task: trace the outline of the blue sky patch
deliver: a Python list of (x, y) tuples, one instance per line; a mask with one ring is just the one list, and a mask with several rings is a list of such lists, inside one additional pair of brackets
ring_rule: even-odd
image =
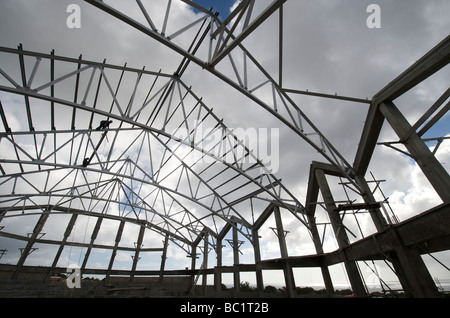
[(235, 0), (194, 0), (192, 1), (200, 5), (209, 10), (212, 6), (213, 8), (213, 12), (219, 12), (219, 18), (222, 20), (226, 19), (230, 13), (230, 9), (233, 5), (235, 2)]
[(423, 138), (435, 138), (444, 137), (450, 134), (450, 116), (444, 116), (429, 129), (422, 137)]

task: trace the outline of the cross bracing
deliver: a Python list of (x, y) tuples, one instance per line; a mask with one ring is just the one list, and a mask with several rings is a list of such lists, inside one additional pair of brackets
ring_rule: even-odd
[[(9, 93), (22, 95), (25, 101), (16, 111), (26, 113), (27, 125), (22, 131), (10, 126), (8, 119), (9, 108), (1, 106), (4, 132), (1, 136), (5, 155), (1, 162), (2, 180), (2, 204), (14, 207), (46, 204), (65, 207), (78, 203), (86, 211), (109, 213), (112, 209), (121, 217), (142, 220), (179, 238), (183, 243), (191, 244), (206, 227), (216, 235), (232, 216), (239, 218), (243, 224), (248, 224), (248, 204), (251, 199), (274, 200), (285, 206), (307, 226), (302, 206), (241, 140), (205, 105), (179, 77), (166, 74), (88, 61), (26, 51), (19, 49), (1, 48), (2, 54), (17, 57), (23, 78), (15, 78), (18, 74), (8, 73), (6, 65), (1, 68), (3, 79), (1, 89)], [(73, 109), (70, 118), (58, 116), (58, 111), (61, 107)], [(134, 87), (121, 89), (121, 82), (133, 78)], [(27, 65), (32, 65), (30, 77), (26, 75)], [(39, 114), (33, 113), (34, 105), (39, 105)], [(253, 218), (257, 218), (258, 211), (251, 211)], [(98, 126), (103, 122), (109, 122), (107, 127)], [(243, 235), (251, 237), (246, 229)]]

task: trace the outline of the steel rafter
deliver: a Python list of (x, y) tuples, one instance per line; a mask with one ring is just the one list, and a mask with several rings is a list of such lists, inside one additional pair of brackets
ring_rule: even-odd
[[(226, 83), (265, 109), (290, 128), (332, 164), (339, 168), (342, 172), (355, 187), (359, 189), (359, 185), (351, 177), (352, 166), (347, 161), (306, 115), (287, 93), (289, 90), (284, 89), (264, 68), (242, 44), (242, 40), (258, 27), (274, 12), (282, 10), (282, 6), (285, 1), (275, 0), (257, 17), (252, 17), (253, 1), (242, 1), (231, 15), (236, 19), (246, 17), (241, 24), (229, 18), (222, 22), (216, 15), (202, 11), (210, 21), (205, 32), (209, 31), (209, 41), (197, 43), (206, 48), (193, 53), (183, 44), (173, 40), (163, 31), (170, 27), (170, 23), (178, 22), (170, 20), (170, 2), (165, 14), (164, 24), (162, 30), (152, 24), (148, 26), (138, 22), (142, 15), (148, 17), (150, 10), (139, 1), (139, 10), (130, 11), (138, 14), (132, 16), (111, 5), (104, 1), (94, 0), (84, 0), (129, 25), (168, 47), (190, 61), (200, 66)], [(248, 73), (250, 66), (256, 68), (258, 82), (249, 82)], [(178, 0), (196, 9), (200, 9), (191, 1)], [(218, 67), (235, 72), (229, 75), (220, 71)], [(242, 67), (237, 67), (237, 56), (241, 57), (238, 64)], [(229, 30), (226, 24), (230, 22), (232, 24)], [(280, 56), (280, 67), (282, 67), (282, 56)], [(283, 16), (280, 12), (280, 20)], [(279, 45), (283, 45), (281, 39)], [(230, 39), (231, 43), (227, 45)], [(282, 51), (280, 46), (280, 55)]]

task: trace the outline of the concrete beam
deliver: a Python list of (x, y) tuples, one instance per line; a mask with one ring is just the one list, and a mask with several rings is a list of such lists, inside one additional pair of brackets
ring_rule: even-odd
[[(428, 248), (421, 250), (421, 253), (445, 251), (450, 249), (450, 204), (444, 204), (432, 209), (371, 236), (355, 242), (342, 250), (348, 259), (356, 261), (360, 260), (381, 259), (390, 252), (395, 250), (398, 240), (396, 236), (397, 234), (403, 246), (410, 247), (420, 246)], [(339, 262), (341, 251), (336, 251), (326, 255), (324, 261), (328, 265), (332, 265)]]
[(392, 101), (447, 65), (450, 61), (450, 36), (447, 36), (445, 39), (432, 49), (409, 68), (395, 79), (372, 98), (372, 103), (369, 109), (359, 144), (353, 167), (357, 175), (365, 175), (378, 139), (384, 121), (384, 117), (379, 108), (380, 104), (386, 101)]
[(418, 84), (450, 63), (450, 35), (449, 35), (432, 49), (401, 74), (372, 98), (379, 104), (385, 101), (394, 100), (414, 87)]
[(421, 139), (416, 132), (410, 133), (412, 127), (393, 102), (386, 101), (380, 105), (380, 110), (388, 121), (405, 146), (417, 163), (433, 187), (444, 203), (450, 203), (450, 178), (449, 174), (426, 145)]
[(270, 203), (264, 210), (258, 218), (254, 223), (253, 228), (254, 230), (258, 231), (262, 225), (263, 225), (273, 212), (274, 204), (272, 203)]
[[(397, 235), (405, 247), (411, 248), (418, 247), (421, 254), (450, 250), (450, 204), (443, 204), (389, 228), (384, 231), (358, 241), (340, 250), (320, 255), (312, 255), (288, 257), (291, 267), (312, 267), (329, 266), (343, 262), (344, 255), (350, 261), (385, 259), (385, 255), (394, 250), (397, 245), (395, 235)], [(257, 269), (255, 264), (237, 264), (233, 266), (218, 266), (222, 273), (233, 273), (237, 269), (241, 272), (253, 272)], [(263, 260), (257, 264), (262, 270), (283, 269), (286, 258)], [(200, 268), (192, 270), (166, 270), (162, 273), (167, 276), (188, 275), (195, 275), (200, 272)], [(49, 268), (38, 266), (22, 266), (22, 272), (47, 273)], [(105, 275), (109, 271), (105, 269), (91, 269), (87, 268), (82, 271), (82, 275)], [(143, 270), (134, 272), (135, 276), (157, 276), (161, 275), (161, 270)], [(109, 275), (131, 275), (131, 270), (111, 270)], [(0, 264), (0, 271), (14, 272), (17, 266)], [(65, 273), (68, 269), (56, 267), (54, 273)], [(213, 274), (215, 269), (208, 269), (207, 274)]]

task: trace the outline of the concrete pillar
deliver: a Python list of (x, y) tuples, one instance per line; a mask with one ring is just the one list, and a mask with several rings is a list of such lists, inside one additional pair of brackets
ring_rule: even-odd
[(131, 271), (130, 280), (131, 282), (132, 280), (133, 282), (135, 270), (136, 272), (137, 263), (139, 260), (140, 249), (142, 248), (142, 244), (145, 231), (145, 227), (141, 225), (140, 229), (137, 242), (136, 243), (136, 247), (135, 254), (133, 258), (133, 262)]
[(258, 231), (256, 230), (252, 230), (252, 235), (254, 252), (255, 264), (256, 270), (255, 270), (257, 286), (257, 290), (260, 296), (264, 293), (264, 287), (262, 271), (260, 261), (261, 261), (261, 257), (259, 240)]
[(78, 216), (78, 214), (73, 214), (69, 222), (60, 245), (50, 269), (48, 274), (46, 278), (43, 280), (45, 281), (49, 280), (55, 267), (56, 267), (63, 250), (64, 250), (65, 244), (72, 231)]
[(220, 292), (221, 291), (222, 277), (222, 273), (221, 269), (222, 265), (222, 239), (218, 238), (216, 242), (217, 246), (216, 247), (216, 252), (217, 256), (216, 261), (216, 267), (214, 271), (214, 283), (216, 292)]
[[(310, 231), (317, 255), (320, 255), (324, 254), (321, 238), (318, 231), (316, 221), (315, 214), (318, 198), (319, 188), (317, 182), (315, 178), (314, 169), (313, 163), (311, 166), (308, 186), (308, 190), (306, 200), (305, 207), (307, 215)], [(328, 266), (322, 265), (321, 270), (323, 279), (327, 293), (327, 294), (331, 295), (335, 293), (335, 292)]]
[[(310, 230), (315, 248), (318, 255), (320, 255), (324, 254), (324, 253), (320, 236), (318, 232), (316, 223), (314, 217), (308, 214), (308, 223), (310, 227)], [(319, 268), (321, 268), (322, 275), (325, 287), (328, 295), (331, 295), (335, 293), (334, 287), (332, 282), (330, 273), (328, 267), (328, 266), (323, 265)]]
[(85, 255), (81, 268), (82, 272), (85, 269), (90, 255), (93, 245), (96, 239), (102, 223), (103, 219), (102, 217), (98, 217), (97, 220), (96, 224), (92, 233), (90, 243)]
[(409, 297), (420, 298), (440, 297), (441, 296), (436, 285), (427, 268), (418, 250), (414, 247), (408, 247), (403, 244), (399, 235), (395, 231), (396, 237), (393, 243), (395, 244), (394, 248), (394, 252), (390, 255), (392, 259), (393, 265), (400, 282), (404, 290)]
[(167, 253), (169, 237), (167, 234), (164, 241), (163, 252), (161, 258), (160, 272), (159, 283), (163, 283), (164, 276), (165, 264), (167, 257)]
[(191, 276), (191, 284), (193, 290), (195, 287), (195, 278), (196, 276), (195, 271), (196, 267), (197, 251), (197, 245), (193, 245), (192, 247), (191, 258), (191, 269), (193, 274)]
[[(356, 175), (355, 180), (360, 187), (364, 191), (362, 196), (365, 202), (365, 203), (369, 204), (371, 203), (375, 203), (376, 201), (369, 186), (367, 182), (363, 176)], [(388, 224), (386, 220), (383, 216), (380, 210), (381, 209), (370, 209), (369, 212), (376, 228), (379, 232), (384, 230), (388, 228)]]
[[(348, 237), (339, 215), (336, 210), (336, 205), (324, 173), (323, 170), (317, 169), (315, 171), (315, 176), (325, 204), (337, 241), (340, 250), (349, 245)], [(367, 295), (366, 291), (357, 267), (356, 262), (346, 260), (345, 254), (343, 254), (344, 263), (347, 273), (354, 295), (358, 297), (366, 297)]]
[(409, 123), (398, 109), (393, 102), (385, 102), (380, 105), (380, 110), (405, 146), (408, 150), (410, 154), (415, 160), (433, 187), (444, 203), (450, 203), (450, 178), (448, 173), (421, 139), (418, 134), (414, 131)]
[(234, 290), (238, 295), (240, 291), (240, 282), (239, 261), (239, 248), (238, 233), (236, 225), (236, 223), (232, 224), (234, 225), (232, 229), (233, 244), (233, 249), (234, 269), (233, 274)]
[(289, 297), (293, 298), (295, 295), (295, 284), (293, 272), (292, 268), (289, 263), (287, 247), (285, 237), (285, 233), (283, 227), (280, 211), (278, 206), (275, 206), (273, 211), (275, 218), (277, 230), (277, 234), (279, 242), (281, 256), (284, 260), (284, 272), (286, 287)]
[(107, 273), (105, 279), (106, 284), (108, 283), (110, 275), (110, 273), (112, 269), (116, 254), (117, 254), (117, 248), (121, 240), (122, 235), (125, 223), (126, 222), (122, 220), (120, 223), (116, 236), (115, 241), (115, 245), (113, 249), (108, 267)]

